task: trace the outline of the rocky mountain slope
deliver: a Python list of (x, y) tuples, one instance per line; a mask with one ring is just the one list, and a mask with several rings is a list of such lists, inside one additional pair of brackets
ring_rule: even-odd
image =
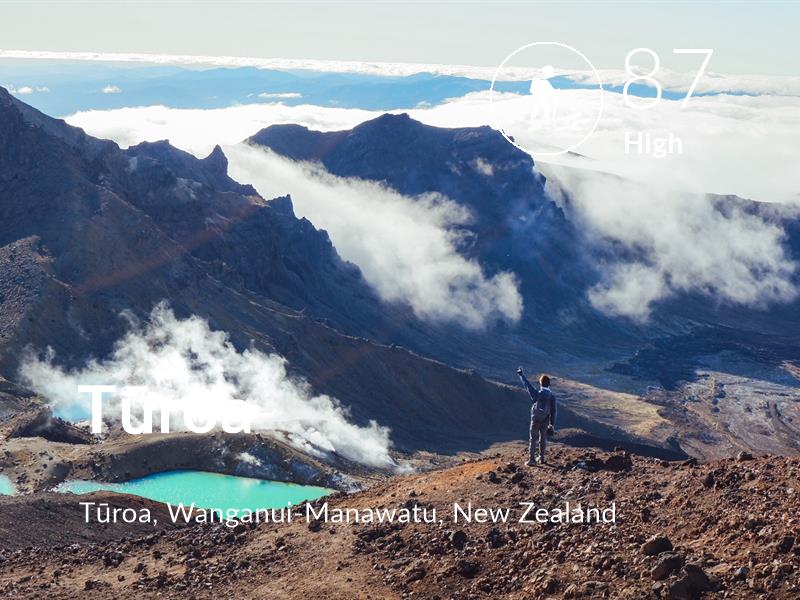
[[(351, 408), (351, 418), (362, 425), (372, 419), (393, 428), (393, 438), (400, 449), (440, 448), (459, 439), (489, 441), (517, 438), (527, 409), (524, 395), (395, 347), (378, 345), (352, 335), (404, 321), (379, 303), (356, 267), (340, 259), (325, 232), (294, 216), (289, 198), (266, 201), (226, 176), (226, 159), (218, 149), (202, 161), (162, 143), (146, 144), (122, 151), (114, 143), (91, 138), (78, 129), (39, 113), (0, 89), (0, 375), (13, 381), (25, 349), (54, 349), (59, 364), (82, 365), (88, 358), (106, 355), (127, 328), (122, 311), (145, 319), (155, 303), (167, 298), (178, 316), (199, 315), (215, 329), (226, 330), (239, 350), (251, 346), (286, 357), (293, 372), (307, 377), (318, 393), (329, 393)], [(3, 413), (13, 413), (14, 398), (1, 396)], [(459, 411), (452, 411), (452, 397), (459, 397)]]
[[(80, 353), (59, 343), (58, 332), (35, 314), (25, 314), (30, 305), (69, 307), (71, 336), (85, 339), (98, 352), (120, 333), (119, 312), (127, 304), (136, 309), (158, 297), (174, 298), (177, 305), (189, 286), (212, 288), (221, 286), (252, 291), (290, 307), (316, 309), (319, 314), (335, 314), (340, 320), (368, 318), (379, 310), (356, 268), (340, 260), (325, 233), (294, 217), (289, 199), (268, 204), (251, 189), (227, 178), (225, 157), (218, 149), (202, 162), (165, 144), (144, 144), (123, 152), (113, 143), (92, 139), (78, 130), (33, 111), (7, 94), (0, 91), (0, 144), (4, 149), (0, 164), (0, 205), (3, 272), (3, 346), (12, 345), (15, 337), (40, 347), (45, 341), (63, 356)], [(12, 367), (13, 359), (8, 352), (3, 353), (4, 364)], [(93, 329), (90, 321), (117, 324)]]
[[(451, 326), (445, 334), (465, 341), (457, 345), (468, 349), (461, 353), (441, 347), (438, 352), (451, 352), (445, 359), (469, 365), (477, 354), (484, 370), (503, 369), (495, 358), (511, 347), (517, 354), (526, 352), (518, 338), (554, 340), (546, 349), (541, 341), (533, 344), (544, 350), (541, 360), (548, 361), (548, 355), (560, 354), (555, 362), (562, 362), (571, 354), (615, 355), (642, 337), (637, 328), (623, 322), (612, 322), (589, 306), (584, 291), (598, 280), (595, 267), (581, 242), (581, 233), (544, 191), (544, 178), (534, 170), (533, 158), (510, 145), (498, 132), (488, 127), (450, 129), (428, 126), (403, 115), (387, 114), (345, 131), (319, 133), (297, 125), (273, 125), (246, 140), (251, 145), (267, 148), (289, 159), (319, 163), (333, 175), (378, 181), (405, 195), (416, 199), (427, 193), (440, 193), (469, 210), (472, 220), (458, 228), (462, 240), (460, 254), (478, 261), (489, 276), (505, 270), (516, 275), (525, 306), (521, 322), (509, 327), (497, 327), (476, 341)], [(493, 352), (480, 353), (480, 346), (488, 346)]]
[[(468, 234), (460, 252), (479, 261), (490, 273), (506, 270), (517, 274), (526, 309), (515, 332), (527, 336), (531, 344), (564, 362), (589, 356), (596, 362), (632, 357), (653, 341), (667, 347), (674, 336), (693, 337), (697, 345), (687, 357), (683, 343), (680, 353), (683, 363), (695, 361), (704, 353), (716, 352), (715, 343), (738, 335), (742, 345), (765, 345), (785, 358), (799, 359), (797, 353), (786, 353), (786, 336), (796, 341), (800, 331), (796, 303), (767, 311), (743, 307), (729, 307), (689, 293), (661, 303), (646, 326), (637, 326), (623, 319), (608, 319), (587, 305), (586, 293), (602, 276), (600, 269), (636, 250), (605, 246), (578, 227), (568, 193), (559, 207), (544, 191), (544, 177), (535, 170), (532, 158), (511, 145), (496, 131), (488, 127), (447, 129), (424, 125), (406, 115), (387, 114), (344, 131), (320, 132), (296, 125), (273, 125), (248, 138), (248, 144), (269, 149), (291, 160), (317, 162), (333, 175), (379, 181), (412, 198), (431, 192), (443, 194), (468, 209), (474, 218), (464, 228)], [(786, 231), (786, 250), (796, 259), (800, 259), (796, 214), (755, 202), (729, 197), (709, 197), (708, 201), (722, 217), (734, 210), (755, 214)], [(484, 337), (483, 344), (501, 348), (515, 345), (514, 336), (499, 328)], [(668, 387), (676, 382), (669, 372), (648, 374), (652, 380), (663, 379)], [(492, 369), (491, 356), (486, 356), (486, 368)]]
[[(742, 456), (703, 465), (649, 459), (618, 452), (604, 453), (554, 447), (549, 467), (521, 468), (524, 456), (518, 445), (500, 447), (489, 456), (445, 469), (398, 477), (360, 493), (329, 497), (330, 508), (436, 508), (443, 523), (325, 523), (301, 519), (290, 524), (193, 526), (144, 532), (128, 527), (106, 527), (102, 537), (82, 538), (82, 517), (75, 502), (43, 495), (31, 506), (14, 499), (0, 500), (0, 528), (13, 518), (24, 531), (36, 506), (58, 506), (61, 522), (38, 525), (31, 542), (9, 541), (0, 552), (0, 589), (6, 597), (99, 598), (135, 597), (208, 598), (229, 594), (242, 598), (572, 598), (657, 599), (734, 598), (794, 599), (800, 592), (800, 521), (797, 517), (800, 464), (797, 458)], [(552, 510), (568, 502), (574, 506), (616, 508), (616, 524), (519, 523), (527, 501)], [(507, 522), (452, 523), (453, 502), (475, 507), (511, 509)]]

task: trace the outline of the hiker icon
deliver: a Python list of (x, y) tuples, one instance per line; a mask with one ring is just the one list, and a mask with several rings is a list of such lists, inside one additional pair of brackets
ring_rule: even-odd
[(558, 92), (548, 80), (555, 76), (555, 70), (550, 64), (542, 68), (541, 77), (536, 77), (532, 79), (530, 87), (531, 103), (531, 111), (530, 116), (532, 125), (540, 125), (544, 124), (554, 128), (558, 107), (559, 96)]
[[(571, 152), (585, 142), (596, 131), (603, 112), (603, 84), (597, 70), (585, 55), (575, 48), (559, 42), (532, 42), (517, 49), (504, 59), (495, 72), (489, 92), (489, 100), (493, 125), (511, 145), (535, 157), (555, 156)], [(522, 69), (527, 73), (524, 79), (519, 78)]]

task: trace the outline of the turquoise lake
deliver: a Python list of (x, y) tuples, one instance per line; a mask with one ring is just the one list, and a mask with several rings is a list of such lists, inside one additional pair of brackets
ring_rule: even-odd
[(155, 474), (121, 483), (108, 483), (78, 480), (65, 482), (56, 487), (55, 492), (83, 494), (99, 491), (108, 491), (139, 496), (165, 503), (189, 505), (193, 503), (199, 508), (241, 509), (285, 508), (289, 503), (298, 504), (306, 500), (313, 500), (327, 495), (335, 491), (327, 488), (301, 485), (199, 471), (179, 470)]
[(0, 495), (11, 495), (17, 492), (15, 487), (8, 477), (5, 475), (0, 475)]

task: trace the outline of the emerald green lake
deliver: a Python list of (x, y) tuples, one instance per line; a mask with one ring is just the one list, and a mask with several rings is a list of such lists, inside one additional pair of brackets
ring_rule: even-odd
[(5, 475), (0, 475), (0, 495), (12, 495), (16, 493), (15, 487), (8, 477)]
[(199, 471), (178, 470), (155, 474), (121, 483), (109, 483), (76, 480), (64, 482), (55, 488), (56, 492), (79, 494), (85, 494), (97, 491), (108, 491), (139, 496), (165, 503), (189, 505), (193, 503), (199, 508), (244, 509), (285, 508), (289, 503), (298, 504), (306, 500), (313, 500), (329, 494), (335, 491), (327, 488), (301, 485)]

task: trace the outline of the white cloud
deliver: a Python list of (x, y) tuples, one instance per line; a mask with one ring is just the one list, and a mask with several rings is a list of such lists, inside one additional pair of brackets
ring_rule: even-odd
[(201, 157), (207, 155), (216, 144), (229, 145), (237, 143), (270, 125), (281, 123), (300, 123), (319, 130), (347, 129), (381, 114), (374, 111), (355, 109), (327, 108), (310, 105), (287, 106), (280, 103), (260, 103), (217, 109), (176, 109), (160, 106), (115, 109), (106, 111), (96, 110), (79, 112), (66, 118), (68, 123), (82, 128), (92, 135), (110, 139), (125, 147), (143, 142), (167, 139), (175, 146)]
[(30, 95), (34, 93), (46, 93), (50, 91), (48, 87), (40, 86), (23, 86), (17, 87), (8, 83), (3, 86), (12, 94), (19, 95)]
[(483, 158), (479, 157), (474, 161), (472, 165), (476, 171), (483, 175), (487, 177), (491, 177), (494, 175), (494, 171), (491, 162), (490, 162)]
[(109, 84), (105, 86), (104, 86), (101, 91), (104, 94), (117, 94), (122, 92), (121, 88), (115, 85)]
[(293, 92), (275, 93), (262, 92), (258, 94), (258, 98), (271, 99), (297, 99), (302, 98), (302, 94)]
[(360, 267), (365, 277), (385, 301), (408, 303), (419, 317), (437, 321), (453, 321), (470, 328), (479, 328), (495, 317), (518, 321), (522, 311), (522, 301), (513, 275), (506, 272), (487, 278), (477, 262), (463, 258), (456, 249), (461, 238), (458, 226), (469, 221), (470, 215), (464, 208), (442, 196), (432, 194), (415, 198), (408, 198), (374, 182), (336, 177), (313, 165), (294, 162), (262, 149), (240, 145), (224, 148), (230, 163), (230, 174), (237, 180), (253, 184), (263, 197), (270, 198), (291, 193), (296, 212), (327, 231), (340, 254)]
[(243, 452), (238, 454), (237, 458), (243, 463), (251, 466), (258, 467), (263, 466), (263, 462), (257, 457), (250, 453), (246, 452)]
[[(591, 291), (590, 300), (598, 309), (638, 319), (646, 319), (654, 302), (681, 292), (705, 293), (713, 302), (764, 308), (770, 302), (786, 302), (798, 296), (793, 280), (796, 267), (784, 247), (784, 230), (761, 218), (735, 209), (723, 214), (715, 210), (704, 194), (716, 193), (800, 206), (800, 181), (793, 174), (795, 140), (800, 139), (800, 98), (727, 96), (692, 98), (685, 109), (679, 101), (662, 101), (650, 110), (633, 110), (626, 106), (619, 94), (606, 94), (604, 117), (594, 135), (578, 150), (584, 157), (568, 155), (538, 165), (552, 184), (558, 184), (569, 193), (572, 217), (580, 220), (583, 230), (601, 239), (613, 240), (636, 253), (636, 259), (610, 264), (605, 282)], [(625, 153), (625, 135), (647, 134), (653, 139), (674, 136), (679, 139), (681, 152), (657, 158), (651, 154)], [(568, 102), (591, 102), (596, 92), (583, 91), (561, 97)], [(523, 115), (519, 115), (512, 129), (523, 144), (527, 142)]]
[(254, 67), (264, 69), (287, 70), (307, 70), (342, 73), (358, 73), (391, 76), (406, 76), (422, 73), (430, 73), (491, 79), (494, 68), (463, 65), (452, 65), (386, 62), (346, 61), (225, 56), (182, 55), (135, 53), (66, 52), (54, 51), (0, 50), (0, 58), (105, 62), (127, 62), (151, 64), (170, 64), (197, 67)]
[(720, 213), (705, 196), (679, 191), (664, 178), (654, 186), (596, 172), (549, 166), (546, 170), (551, 185), (568, 191), (571, 200), (569, 212), (596, 240), (620, 243), (636, 253), (635, 258), (618, 261), (610, 265), (605, 280), (589, 292), (589, 298), (593, 305), (604, 312), (644, 320), (649, 316), (653, 303), (679, 292), (699, 292), (707, 295), (715, 304), (731, 303), (764, 308), (769, 302), (794, 300), (799, 292), (791, 281), (797, 268), (783, 248), (784, 233), (781, 228), (736, 208)]
[[(319, 456), (332, 452), (362, 463), (382, 467), (394, 465), (390, 455), (389, 430), (372, 422), (365, 428), (349, 423), (347, 412), (335, 399), (325, 395), (315, 395), (306, 381), (288, 376), (286, 360), (277, 354), (268, 355), (253, 349), (237, 352), (224, 332), (211, 330), (206, 321), (195, 316), (184, 320), (177, 319), (165, 303), (154, 309), (147, 324), (133, 324), (128, 334), (118, 341), (110, 357), (101, 361), (91, 360), (82, 369), (66, 370), (54, 364), (52, 353), (44, 358), (29, 355), (22, 364), (21, 375), (26, 384), (50, 401), (57, 410), (79, 406), (89, 410), (89, 399), (77, 393), (78, 385), (141, 386), (137, 394), (130, 396), (137, 415), (146, 398), (159, 406), (171, 405), (179, 410), (171, 410), (171, 428), (186, 430), (185, 424), (180, 416), (188, 407), (219, 423), (224, 419), (226, 403), (237, 400), (244, 401), (253, 409), (252, 420), (253, 430), (279, 430), (289, 432), (294, 443)], [(121, 396), (109, 398), (104, 405), (105, 415), (119, 415)]]

